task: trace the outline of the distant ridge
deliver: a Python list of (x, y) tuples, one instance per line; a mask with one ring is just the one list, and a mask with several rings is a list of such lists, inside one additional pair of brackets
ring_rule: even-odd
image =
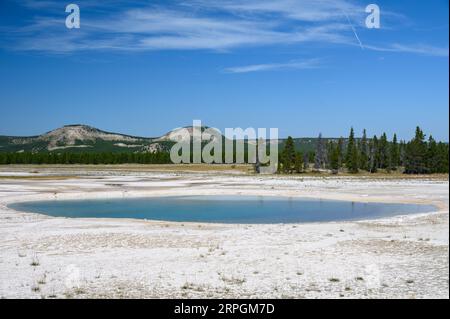
[[(152, 138), (135, 136), (124, 134), (105, 131), (85, 124), (68, 124), (40, 135), (34, 136), (0, 136), (0, 152), (136, 152), (147, 152), (168, 151), (173, 143), (177, 142), (184, 139), (190, 139), (193, 130), (192, 126), (188, 126), (174, 129), (159, 137)], [(317, 138), (295, 138), (294, 142), (297, 149), (303, 151), (314, 151)], [(285, 139), (279, 139), (279, 143), (281, 147), (284, 143)], [(335, 137), (330, 139), (324, 138), (325, 142), (331, 140), (336, 141)], [(209, 127), (203, 126), (202, 131)]]
[(153, 152), (164, 149), (164, 145), (160, 143), (154, 143), (152, 138), (140, 137), (104, 131), (88, 125), (78, 124), (70, 124), (45, 133), (41, 135), (25, 137), (13, 136), (0, 136), (0, 151), (5, 152), (34, 152), (55, 151), (96, 152), (118, 152), (122, 151), (145, 152)]

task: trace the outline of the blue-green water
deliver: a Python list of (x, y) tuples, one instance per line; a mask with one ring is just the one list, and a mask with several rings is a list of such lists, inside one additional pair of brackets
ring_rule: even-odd
[(9, 206), (14, 209), (22, 211), (45, 214), (51, 216), (78, 218), (128, 218), (186, 222), (244, 223), (257, 224), (315, 222), (370, 219), (400, 215), (435, 211), (435, 207), (428, 205), (366, 203), (298, 198), (225, 196), (192, 196), (188, 197), (171, 197), (87, 200), (59, 200), (16, 203)]

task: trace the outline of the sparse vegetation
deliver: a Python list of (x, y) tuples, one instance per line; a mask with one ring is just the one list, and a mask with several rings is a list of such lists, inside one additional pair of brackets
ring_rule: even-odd
[(235, 276), (228, 277), (223, 274), (220, 274), (219, 272), (220, 278), (221, 280), (226, 283), (240, 285), (246, 282), (246, 279), (244, 278), (235, 277)]
[(39, 293), (41, 289), (40, 288), (38, 285), (34, 285), (31, 287), (31, 291), (37, 293), (38, 291)]
[(86, 292), (83, 288), (79, 287), (77, 287), (74, 289), (74, 293), (77, 295), (85, 294)]
[(341, 281), (337, 278), (329, 278), (329, 281), (335, 283), (339, 282)]
[(30, 264), (30, 266), (36, 267), (40, 265), (39, 261), (37, 257), (38, 256), (34, 256)]
[(186, 290), (188, 290), (193, 289), (194, 285), (193, 284), (189, 282), (185, 282), (181, 287), (181, 289)]

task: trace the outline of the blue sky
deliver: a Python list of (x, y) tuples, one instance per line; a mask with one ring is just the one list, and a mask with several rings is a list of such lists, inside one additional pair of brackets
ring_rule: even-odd
[[(224, 0), (164, 1), (115, 0), (109, 1), (73, 0), (81, 9), (81, 29), (67, 29), (65, 25), (67, 1), (1, 0), (0, 5), (0, 135), (35, 135), (67, 124), (84, 123), (106, 130), (144, 136), (158, 136), (175, 127), (190, 125), (195, 118), (222, 130), (226, 127), (278, 127), (282, 136), (336, 136), (347, 135), (351, 125), (359, 134), (365, 127), (371, 135), (385, 131), (390, 135), (396, 131), (401, 138), (410, 138), (417, 124), (438, 139), (448, 141), (449, 129), (448, 0), (382, 0), (279, 0), (275, 1), (253, 0), (231, 1)], [(381, 8), (381, 29), (366, 29), (365, 6), (374, 2)]]

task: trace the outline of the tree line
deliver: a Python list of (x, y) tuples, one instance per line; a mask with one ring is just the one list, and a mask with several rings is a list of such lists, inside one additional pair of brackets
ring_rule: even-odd
[(127, 163), (132, 164), (167, 164), (171, 163), (169, 152), (143, 153), (114, 153), (110, 152), (92, 153), (72, 153), (68, 152), (60, 153), (42, 153), (23, 152), (21, 153), (0, 153), (0, 164), (123, 164)]
[(366, 130), (364, 130), (361, 138), (356, 138), (352, 127), (348, 139), (341, 138), (337, 140), (326, 141), (320, 133), (316, 143), (315, 151), (307, 153), (296, 151), (293, 138), (288, 137), (284, 148), (279, 157), (278, 173), (300, 173), (308, 171), (312, 165), (314, 170), (328, 169), (335, 173), (346, 171), (350, 173), (357, 173), (361, 171), (375, 173), (381, 170), (386, 172), (399, 171), (408, 174), (424, 174), (449, 173), (449, 143), (438, 142), (430, 135), (428, 139), (421, 129), (417, 126), (414, 138), (409, 141), (399, 141), (395, 133), (392, 140), (388, 140), (386, 133), (368, 139)]
[[(390, 141), (385, 133), (368, 139), (366, 130), (362, 132), (362, 137), (356, 138), (352, 127), (348, 139), (324, 139), (320, 133), (314, 151), (306, 152), (296, 151), (293, 137), (288, 137), (284, 147), (279, 153), (278, 173), (301, 173), (313, 170), (317, 171), (326, 169), (336, 173), (344, 171), (351, 173), (357, 173), (361, 171), (373, 173), (380, 171), (390, 172), (397, 171), (409, 174), (449, 173), (449, 143), (437, 142), (431, 135), (427, 138), (421, 129), (417, 126), (414, 138), (409, 141), (399, 141), (395, 133)], [(0, 164), (123, 164), (127, 163), (134, 164), (171, 164), (170, 153), (165, 151), (153, 153), (130, 153), (98, 152), (76, 153), (64, 152), (60, 153), (48, 152), (0, 152)], [(248, 153), (245, 149), (244, 154), (245, 161), (248, 162)]]

